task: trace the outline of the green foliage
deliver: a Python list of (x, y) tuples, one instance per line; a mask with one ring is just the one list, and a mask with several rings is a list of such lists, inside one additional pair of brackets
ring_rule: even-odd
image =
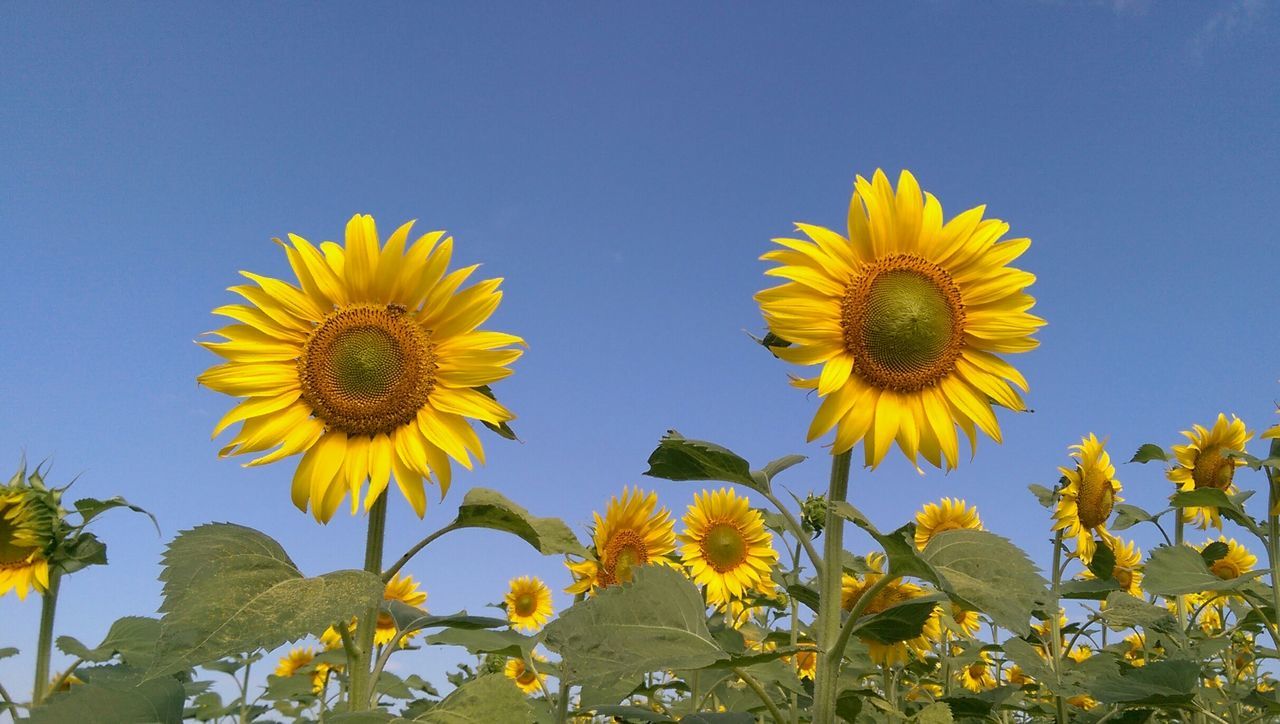
[(585, 555), (585, 551), (571, 529), (561, 519), (535, 517), (496, 491), (483, 488), (474, 488), (467, 493), (459, 509), (454, 526), (458, 528), (485, 528), (507, 532), (520, 538), (545, 555), (568, 554)]
[(911, 639), (920, 635), (926, 623), (936, 609), (938, 597), (930, 596), (904, 602), (890, 607), (880, 612), (864, 617), (855, 624), (852, 633), (860, 637), (868, 638), (883, 644), (890, 644)]
[(414, 720), (438, 724), (490, 724), (501, 721), (521, 722), (532, 721), (533, 713), (526, 698), (513, 682), (501, 675), (489, 674), (478, 678), (458, 688), (435, 707)]
[(143, 679), (143, 670), (119, 665), (78, 669), (77, 675), (85, 683), (74, 686), (67, 692), (55, 694), (43, 705), (33, 710), (29, 719), (30, 724), (115, 724), (146, 723), (175, 724), (182, 721), (186, 694), (181, 683), (175, 678), (166, 676)]
[(155, 618), (130, 616), (122, 618), (113, 623), (104, 639), (98, 646), (90, 649), (72, 636), (61, 636), (56, 639), (56, 646), (66, 654), (93, 663), (107, 662), (118, 655), (125, 664), (143, 670), (150, 666), (154, 658), (155, 646), (160, 635), (161, 623)]
[(1143, 587), (1150, 592), (1163, 595), (1191, 594), (1206, 591), (1229, 591), (1236, 590), (1247, 581), (1246, 577), (1229, 580), (1220, 579), (1211, 572), (1198, 551), (1186, 545), (1157, 547), (1152, 553), (1146, 565)]
[(1023, 636), (1030, 632), (1029, 621), (1033, 611), (1045, 609), (1050, 603), (1046, 580), (1039, 575), (1038, 570), (1023, 551), (1008, 540), (993, 533), (977, 530), (949, 530), (934, 535), (920, 556), (940, 575), (940, 586), (947, 594), (968, 608), (985, 612), (997, 624)]
[[(768, 490), (767, 480), (764, 486), (751, 472), (749, 462), (726, 448), (706, 441), (688, 439), (671, 429), (660, 441), (658, 447), (648, 458), (649, 469), (644, 475), (675, 481), (714, 481), (740, 484), (763, 492)], [(790, 466), (782, 464), (781, 469)]]
[(1140, 446), (1129, 462), (1143, 463), (1143, 464), (1154, 461), (1167, 462), (1176, 459), (1159, 446), (1151, 443), (1147, 443)]
[(208, 524), (180, 534), (169, 546), (164, 556), (164, 594), (162, 627), (156, 653), (148, 678), (199, 665), (237, 652), (270, 649), (320, 631), (370, 608), (382, 600), (383, 584), (379, 576), (363, 571), (341, 571), (306, 579), (276, 541), (258, 531), (232, 524)]

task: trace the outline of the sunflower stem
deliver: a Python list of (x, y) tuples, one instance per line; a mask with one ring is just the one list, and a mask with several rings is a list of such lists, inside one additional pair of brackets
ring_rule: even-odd
[(403, 554), (396, 563), (386, 570), (382, 575), (384, 581), (389, 581), (418, 553), (431, 543), (446, 534), (459, 528), (456, 520), (425, 537)]
[[(369, 711), (372, 707), (373, 692), (377, 689), (372, 679), (370, 666), (373, 658), (374, 636), (380, 607), (376, 604), (368, 609), (364, 615), (359, 618), (355, 632), (357, 640), (348, 654), (352, 658), (349, 691), (349, 710), (353, 712)], [(365, 553), (364, 570), (382, 576), (382, 561), (387, 509), (387, 496), (384, 490), (369, 511)]]
[[(570, 684), (566, 678), (562, 669), (558, 677), (559, 683), (556, 705), (556, 724), (566, 724), (568, 717), (569, 700), (570, 690)], [(574, 600), (575, 605), (585, 600), (586, 594), (580, 593), (575, 595)]]
[[(1272, 634), (1273, 640), (1277, 640), (1277, 633), (1280, 629), (1280, 478), (1273, 469), (1268, 466), (1265, 470), (1269, 485), (1268, 516), (1268, 535), (1267, 548), (1271, 572), (1271, 582), (1273, 611), (1271, 623), (1264, 620)], [(1280, 458), (1280, 439), (1272, 439), (1269, 450), (1269, 458)]]
[(741, 668), (736, 667), (732, 669), (741, 679), (757, 696), (764, 704), (777, 724), (783, 724), (785, 720), (783, 715), (761, 684), (754, 678)]
[[(790, 616), (790, 646), (796, 650), (799, 639), (799, 604), (795, 596), (789, 596)], [(789, 724), (799, 724), (799, 717), (798, 694), (793, 690), (789, 696)], [(799, 577), (800, 547), (799, 542), (792, 552), (792, 572)], [(797, 654), (796, 662), (800, 661)]]
[[(1058, 611), (1049, 611), (1050, 625), (1050, 648), (1052, 659), (1052, 671), (1060, 680), (1062, 669), (1063, 643)], [(1052, 599), (1055, 603), (1059, 602), (1059, 592), (1063, 570), (1061, 558), (1063, 547), (1063, 530), (1059, 529), (1055, 534), (1053, 546), (1052, 578)], [(1067, 715), (1066, 702), (1058, 691), (1054, 691), (1055, 711), (1056, 724), (1067, 724)]]
[(50, 570), (47, 589), (42, 596), (42, 606), (38, 637), (33, 690), (33, 706), (42, 703), (49, 691), (51, 654), (55, 616), (61, 576), (57, 570)]
[[(1186, 600), (1184, 595), (1180, 594), (1175, 597), (1175, 605), (1177, 616), (1177, 620), (1181, 636), (1185, 639), (1187, 635), (1187, 617), (1184, 609)], [(1174, 511), (1175, 515), (1174, 545), (1179, 546), (1183, 545), (1184, 533), (1183, 507), (1176, 507)]]
[(837, 514), (835, 504), (846, 501), (851, 463), (851, 450), (833, 455), (823, 535), (824, 539), (823, 564), (819, 572), (820, 592), (817, 626), (818, 647), (821, 658), (815, 676), (813, 724), (832, 724), (835, 720), (835, 706), (838, 693), (837, 686), (843, 648), (835, 646), (841, 634), (841, 583), (844, 519)]

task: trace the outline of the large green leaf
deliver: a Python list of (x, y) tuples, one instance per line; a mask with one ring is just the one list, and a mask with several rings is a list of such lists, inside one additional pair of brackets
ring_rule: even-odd
[(942, 585), (938, 572), (930, 563), (920, 556), (914, 542), (915, 526), (909, 523), (888, 534), (881, 533), (863, 513), (845, 501), (836, 501), (832, 508), (837, 515), (855, 524), (874, 538), (880, 545), (888, 560), (887, 574), (895, 577), (908, 576), (918, 578), (938, 586)]
[(1170, 499), (1170, 504), (1176, 507), (1215, 507), (1221, 515), (1242, 526), (1257, 531), (1257, 524), (1245, 511), (1243, 504), (1252, 495), (1254, 491), (1244, 491), (1231, 497), (1221, 490), (1213, 488), (1202, 488), (1175, 493)]
[(439, 724), (492, 724), (496, 722), (533, 722), (533, 712), (525, 697), (512, 681), (499, 673), (482, 676), (463, 685), (450, 694), (436, 706), (414, 720)]
[(82, 525), (86, 525), (95, 518), (103, 513), (116, 508), (124, 508), (148, 516), (156, 529), (157, 535), (161, 532), (157, 519), (152, 513), (140, 507), (130, 503), (122, 497), (117, 496), (106, 500), (101, 500), (93, 498), (84, 498), (75, 501), (74, 506), (81, 515)]
[(863, 617), (853, 627), (853, 634), (884, 644), (890, 644), (912, 639), (920, 635), (926, 623), (932, 615), (937, 606), (936, 595), (927, 598), (911, 600), (890, 607), (877, 613)]
[(536, 644), (536, 639), (513, 631), (496, 631), (477, 629), (448, 628), (440, 632), (426, 637), (425, 642), (432, 645), (451, 645), (463, 647), (474, 654), (480, 655), (493, 653), (515, 658), (523, 656), (522, 652), (531, 651)]
[(81, 668), (75, 673), (84, 683), (65, 692), (56, 694), (43, 705), (33, 710), (29, 720), (30, 724), (114, 724), (145, 723), (176, 724), (182, 721), (185, 693), (181, 683), (171, 676), (142, 680), (142, 670), (115, 665)]
[(1115, 631), (1139, 627), (1167, 633), (1176, 630), (1176, 622), (1173, 616), (1168, 610), (1148, 603), (1122, 591), (1111, 592), (1106, 599), (1106, 605), (1101, 611), (1101, 616), (1108, 627)]
[(1109, 672), (1105, 675), (1093, 677), (1088, 685), (1092, 695), (1100, 701), (1110, 704), (1149, 705), (1166, 706), (1190, 703), (1195, 696), (1195, 690), (1200, 680), (1200, 667), (1199, 663), (1183, 660), (1152, 661), (1141, 667), (1121, 670), (1113, 663)]
[(345, 621), (382, 601), (384, 585), (379, 576), (365, 571), (341, 571), (306, 579), (275, 540), (252, 528), (226, 523), (204, 525), (180, 534), (167, 548), (161, 580), (165, 583), (162, 626), (156, 654), (148, 679), (241, 652), (272, 648), (322, 631), (334, 622)]
[(722, 446), (709, 442), (685, 438), (672, 429), (660, 440), (658, 448), (648, 458), (649, 470), (644, 474), (653, 477), (676, 481), (711, 481), (737, 483), (758, 490), (767, 490), (767, 484), (762, 486), (761, 481), (752, 476), (748, 461)]
[(455, 526), (459, 528), (484, 528), (508, 532), (524, 540), (544, 555), (573, 554), (585, 557), (586, 552), (570, 527), (558, 518), (542, 518), (534, 516), (496, 491), (483, 488), (472, 488), (466, 495), (458, 512)]
[(1236, 589), (1248, 581), (1243, 577), (1230, 580), (1220, 579), (1210, 571), (1199, 552), (1185, 544), (1174, 546), (1160, 546), (1153, 551), (1146, 565), (1143, 586), (1149, 592), (1164, 595), (1175, 595), (1197, 593), (1205, 591), (1227, 591)]
[(940, 576), (943, 590), (971, 608), (988, 614), (995, 623), (1023, 636), (1030, 633), (1029, 621), (1034, 610), (1044, 610), (1050, 597), (1045, 580), (1039, 574), (1038, 569), (1022, 550), (1006, 539), (990, 532), (977, 530), (949, 530), (934, 535), (920, 555)]
[(113, 623), (104, 639), (97, 647), (90, 649), (71, 636), (59, 636), (56, 641), (57, 647), (66, 654), (94, 663), (104, 662), (119, 654), (124, 663), (140, 669), (146, 669), (152, 662), (161, 627), (160, 621), (154, 618), (129, 616), (122, 618)]
[(606, 588), (593, 598), (567, 609), (544, 629), (546, 646), (561, 655), (563, 672), (568, 681), (580, 683), (612, 679), (659, 670), (703, 668), (728, 657), (714, 641), (705, 621), (705, 605), (699, 590), (680, 573), (664, 566), (648, 566), (638, 569), (632, 583)]

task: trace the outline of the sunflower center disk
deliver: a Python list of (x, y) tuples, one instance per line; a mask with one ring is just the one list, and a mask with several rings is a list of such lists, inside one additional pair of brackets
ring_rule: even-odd
[(1235, 467), (1231, 461), (1223, 455), (1220, 446), (1211, 446), (1202, 451), (1197, 456), (1192, 471), (1192, 477), (1196, 489), (1205, 488), (1227, 489), (1233, 481)]
[(702, 550), (705, 558), (716, 571), (721, 572), (734, 569), (745, 560), (747, 551), (747, 544), (740, 530), (731, 524), (721, 523), (710, 528), (703, 539)]
[(639, 534), (632, 530), (622, 530), (617, 533), (610, 542), (606, 557), (604, 569), (604, 577), (607, 584), (623, 583), (631, 581), (634, 575), (634, 569), (648, 563), (647, 547)]
[(427, 401), (433, 387), (436, 364), (434, 349), (426, 332), (398, 306), (360, 305), (342, 309), (330, 315), (314, 330), (306, 342), (298, 366), (303, 398), (329, 428), (352, 434), (374, 435), (389, 432), (414, 420), (418, 411)]
[(1235, 563), (1224, 557), (1214, 562), (1210, 568), (1211, 572), (1219, 578), (1225, 580), (1230, 580), (1239, 577), (1243, 572)]
[(1080, 489), (1077, 500), (1079, 521), (1084, 528), (1093, 529), (1105, 524), (1114, 506), (1114, 491), (1109, 480), (1101, 470), (1089, 470), (1082, 478)]
[(846, 348), (853, 354), (855, 371), (874, 386), (902, 391), (914, 391), (933, 385), (951, 373), (963, 347), (964, 313), (959, 289), (947, 271), (938, 265), (912, 255), (892, 255), (876, 261), (849, 288), (842, 302), (842, 321)]
[(532, 615), (535, 611), (537, 607), (537, 601), (531, 594), (525, 593), (519, 595), (516, 599), (514, 608), (517, 615), (526, 617)]
[(1125, 568), (1115, 567), (1112, 575), (1121, 588), (1127, 590), (1132, 586), (1133, 578), (1133, 572), (1129, 569)]

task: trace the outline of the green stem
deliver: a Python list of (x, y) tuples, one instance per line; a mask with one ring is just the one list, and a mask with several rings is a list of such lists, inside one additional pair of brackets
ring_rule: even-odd
[[(1185, 639), (1187, 635), (1187, 616), (1184, 608), (1186, 599), (1184, 595), (1180, 594), (1175, 597), (1175, 606), (1177, 619), (1181, 636)], [(1174, 508), (1175, 516), (1174, 546), (1179, 546), (1183, 544), (1184, 534), (1183, 508), (1179, 507)]]
[(841, 621), (841, 585), (844, 519), (836, 513), (836, 504), (846, 500), (851, 463), (851, 450), (833, 456), (830, 476), (826, 515), (823, 532), (824, 542), (823, 568), (820, 572), (820, 595), (817, 622), (817, 643), (820, 659), (817, 666), (814, 694), (814, 724), (833, 724), (835, 720), (835, 708), (842, 649), (835, 646), (840, 635)]
[(734, 673), (738, 675), (746, 685), (754, 691), (757, 696), (765, 705), (777, 724), (784, 724), (784, 716), (769, 696), (761, 684), (740, 667), (733, 668)]
[(241, 693), (240, 720), (241, 724), (249, 724), (250, 720), (249, 713), (249, 702), (248, 698), (250, 672), (252, 663), (252, 660), (246, 660), (243, 673), (243, 682), (241, 685)]
[(18, 719), (18, 706), (12, 699), (7, 690), (0, 683), (0, 703), (5, 708), (9, 710), (11, 718), (16, 722)]
[[(1050, 649), (1052, 657), (1052, 669), (1055, 675), (1061, 680), (1062, 661), (1062, 638), (1058, 610), (1049, 611), (1050, 623)], [(1055, 603), (1059, 603), (1059, 592), (1063, 568), (1061, 558), (1063, 546), (1063, 531), (1059, 529), (1055, 535), (1053, 552), (1052, 571), (1052, 599)], [(1055, 707), (1055, 716), (1057, 724), (1067, 724), (1067, 715), (1066, 702), (1056, 689), (1054, 693)]]
[(879, 577), (872, 586), (858, 597), (839, 632), (833, 648), (837, 655), (837, 661), (841, 657), (856, 624), (865, 609), (879, 594), (885, 588), (892, 582), (898, 579), (885, 574)]
[[(1271, 571), (1271, 584), (1273, 609), (1272, 613), (1274, 621), (1267, 626), (1275, 641), (1278, 629), (1280, 629), (1280, 477), (1268, 466), (1266, 473), (1269, 485), (1268, 518), (1268, 543), (1267, 547)], [(1280, 458), (1280, 439), (1273, 439), (1270, 445), (1269, 458)]]
[[(556, 706), (556, 724), (566, 724), (568, 718), (568, 714), (570, 690), (570, 685), (562, 670), (559, 676), (559, 685)], [(574, 596), (574, 604), (579, 603), (585, 599), (585, 594), (580, 593)]]
[(403, 554), (394, 565), (389, 568), (382, 574), (384, 581), (390, 581), (414, 556), (428, 545), (447, 533), (459, 529), (456, 520), (424, 538)]
[(799, 522), (784, 504), (771, 492), (763, 491), (764, 495), (779, 512), (788, 528), (805, 550), (815, 569), (815, 573), (820, 579), (822, 575), (823, 561), (814, 547), (810, 538), (805, 532)]
[[(795, 596), (789, 596), (790, 614), (790, 646), (796, 650), (799, 639), (799, 604)], [(792, 690), (789, 695), (789, 724), (799, 724), (799, 709), (798, 694)], [(798, 577), (800, 548), (798, 545), (792, 552), (792, 570)]]
[(42, 595), (42, 609), (38, 635), (33, 692), (33, 706), (42, 703), (49, 692), (50, 676), (50, 665), (55, 615), (61, 575), (57, 570), (50, 570), (47, 590)]
[[(380, 607), (375, 603), (358, 620), (355, 635), (358, 639), (348, 651), (349, 658), (353, 658), (349, 675), (349, 691), (348, 700), (349, 710), (354, 713), (371, 710), (373, 696), (376, 686), (370, 675), (370, 665), (373, 658), (374, 636)], [(369, 512), (364, 565), (364, 570), (382, 576), (382, 560), (387, 508), (387, 496), (385, 490), (375, 502)]]
[(73, 674), (84, 661), (83, 659), (77, 658), (72, 664), (53, 681), (49, 688), (49, 694), (56, 693)]

